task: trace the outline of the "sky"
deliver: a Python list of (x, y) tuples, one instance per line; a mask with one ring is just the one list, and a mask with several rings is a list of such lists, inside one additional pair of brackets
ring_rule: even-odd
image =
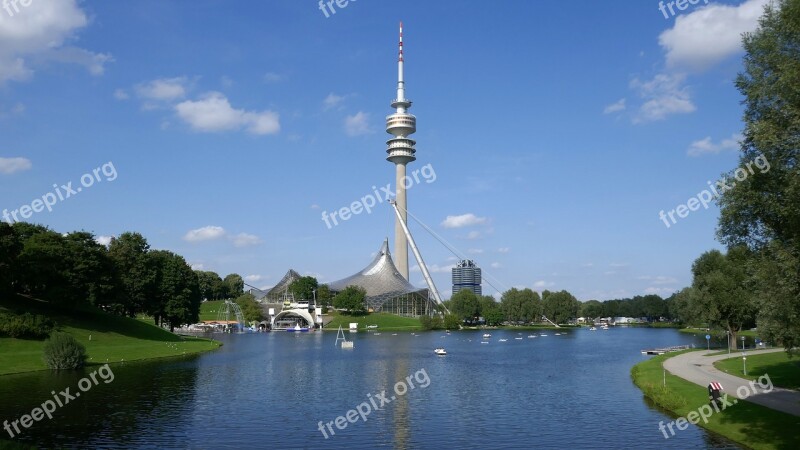
[[(271, 287), (291, 268), (329, 283), (363, 269), (394, 230), (394, 211), (383, 200), (367, 211), (352, 203), (366, 204), (394, 180), (394, 166), (386, 160), (385, 117), (396, 94), (398, 23), (403, 21), (406, 92), (417, 120), (417, 160), (409, 165), (408, 210), (464, 257), (474, 259), (492, 283), (483, 285), (485, 295), (513, 287), (571, 291), (579, 300), (620, 298), (654, 293), (665, 297), (691, 283), (691, 263), (704, 252), (722, 246), (714, 239), (719, 209), (701, 193), (737, 166), (743, 107), (733, 81), (742, 69), (741, 33), (754, 30), (766, 0), (706, 1), (678, 5), (650, 0), (531, 2), (349, 0), (327, 5), (311, 0), (78, 2), (74, 0), (0, 1), (0, 206), (7, 218), (43, 224), (60, 232), (90, 230), (102, 243), (129, 230), (143, 234), (153, 248), (175, 251), (196, 269), (241, 274), (250, 286)], [(443, 297), (451, 296), (450, 270), (458, 257), (412, 219), (409, 226)], [(411, 283), (424, 287), (423, 277), (410, 253)], [(323, 217), (346, 207), (350, 218), (326, 223)]]

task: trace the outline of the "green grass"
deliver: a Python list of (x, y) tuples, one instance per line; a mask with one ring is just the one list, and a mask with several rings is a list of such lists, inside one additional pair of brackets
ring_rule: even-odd
[(748, 373), (746, 377), (743, 372), (743, 362), (740, 354), (736, 357), (715, 362), (714, 365), (717, 369), (733, 375), (747, 379), (754, 380), (766, 373), (773, 385), (789, 389), (800, 390), (800, 359), (796, 356), (790, 359), (786, 352), (781, 352), (762, 354), (752, 354), (748, 352), (746, 361)]
[[(705, 336), (703, 335), (709, 334), (713, 336), (726, 336), (726, 331), (719, 329), (712, 329), (708, 330), (704, 328), (682, 328), (679, 332)], [(758, 337), (758, 331), (744, 330), (737, 333), (737, 336), (744, 336), (753, 338)]]
[[(796, 432), (800, 422), (800, 417), (780, 412), (745, 401), (740, 402), (710, 417), (706, 425), (702, 420), (697, 424), (712, 432), (754, 449), (793, 449), (800, 448), (800, 434)], [(680, 353), (671, 353), (666, 355), (657, 356), (636, 365), (631, 369), (631, 375), (635, 384), (658, 406), (667, 410), (675, 417), (685, 417), (689, 413), (708, 403), (707, 389), (668, 373), (666, 379), (666, 388), (662, 387), (663, 373), (662, 363), (666, 359)], [(653, 432), (659, 432), (655, 423)], [(682, 432), (673, 427), (677, 434)]]
[(212, 321), (217, 320), (218, 311), (224, 303), (223, 299), (217, 301), (206, 301), (201, 304), (200, 317), (200, 321)]
[(348, 329), (350, 323), (358, 323), (358, 330), (366, 330), (368, 325), (378, 325), (377, 331), (418, 331), (422, 329), (419, 319), (406, 317), (385, 313), (373, 313), (361, 316), (354, 316), (344, 315), (329, 309), (329, 314), (334, 318), (331, 322), (325, 326), (327, 330), (337, 330), (340, 325), (344, 329)]
[[(129, 361), (191, 354), (218, 348), (221, 344), (213, 340), (179, 336), (157, 327), (150, 322), (111, 315), (92, 307), (81, 307), (73, 311), (63, 311), (52, 308), (48, 304), (19, 297), (12, 299), (0, 299), (0, 310), (24, 310), (36, 314), (47, 315), (55, 321), (59, 330), (69, 333), (86, 347), (89, 364), (102, 364), (109, 362)], [(47, 369), (42, 358), (44, 341), (8, 338), (2, 337), (0, 341), (0, 375)]]

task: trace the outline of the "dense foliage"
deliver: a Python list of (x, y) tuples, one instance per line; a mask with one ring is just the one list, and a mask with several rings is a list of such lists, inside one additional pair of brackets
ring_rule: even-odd
[[(243, 293), (243, 280), (238, 274), (231, 274), (222, 279), (214, 272), (195, 272), (181, 256), (162, 250), (151, 250), (147, 240), (138, 233), (126, 232), (112, 239), (108, 247), (98, 243), (91, 233), (81, 231), (63, 234), (42, 226), (19, 222), (12, 225), (2, 222), (0, 226), (0, 295), (20, 294), (69, 310), (80, 304), (90, 304), (111, 313), (132, 317), (138, 314), (152, 315), (157, 325), (166, 324), (171, 328), (198, 321), (200, 303), (205, 298), (236, 298)], [(1, 334), (10, 335), (9, 329), (13, 328), (13, 333), (39, 337), (46, 337), (47, 323), (24, 316), (11, 323), (4, 319)]]
[(366, 312), (365, 297), (366, 299), (366, 292), (362, 287), (356, 286), (348, 286), (333, 298), (333, 305), (337, 308), (346, 310), (350, 314), (362, 314)]
[(0, 337), (22, 338), (33, 339), (43, 339), (49, 336), (55, 325), (53, 321), (49, 318), (41, 315), (35, 315), (28, 313), (18, 314), (6, 313), (0, 312)]
[(55, 370), (65, 370), (78, 369), (84, 366), (86, 359), (86, 351), (84, 346), (80, 343), (70, 334), (59, 332), (54, 332), (44, 345), (44, 359), (48, 368)]

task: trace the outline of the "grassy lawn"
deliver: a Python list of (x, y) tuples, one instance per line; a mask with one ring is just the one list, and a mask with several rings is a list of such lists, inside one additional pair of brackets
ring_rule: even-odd
[[(789, 449), (800, 448), (800, 434), (796, 431), (800, 424), (800, 417), (790, 415), (744, 401), (738, 403), (710, 417), (707, 424), (700, 420), (698, 425), (722, 436), (755, 449)], [(638, 364), (631, 369), (631, 375), (635, 384), (656, 404), (670, 412), (673, 417), (685, 417), (688, 413), (708, 404), (707, 389), (667, 373), (666, 388), (662, 388), (663, 372), (662, 363), (666, 358), (675, 356), (677, 352), (672, 354), (658, 356)], [(657, 423), (653, 427), (654, 432), (658, 432)], [(677, 433), (682, 432), (673, 427)]]
[(790, 359), (786, 352), (782, 352), (762, 354), (753, 354), (748, 351), (746, 362), (749, 376), (743, 375), (743, 362), (740, 354), (736, 357), (719, 361), (713, 364), (716, 368), (727, 373), (744, 378), (754, 380), (759, 376), (766, 374), (775, 386), (796, 390), (800, 390), (800, 359), (797, 355)]
[[(708, 330), (704, 328), (682, 328), (679, 332), (705, 336), (703, 335), (709, 334), (713, 336), (726, 336), (726, 330), (714, 329)], [(744, 330), (737, 333), (737, 336), (744, 336), (754, 338), (758, 336), (758, 331)]]
[(330, 309), (329, 314), (334, 318), (326, 327), (327, 330), (337, 330), (340, 324), (344, 330), (349, 328), (349, 323), (358, 323), (358, 330), (366, 330), (368, 325), (378, 325), (377, 330), (394, 331), (418, 331), (422, 329), (419, 319), (384, 313), (376, 313), (360, 316), (352, 316), (340, 314)]
[[(200, 321), (210, 321), (217, 320), (217, 315), (219, 310), (225, 302), (222, 299), (217, 301), (206, 301), (201, 304), (200, 317)], [(230, 320), (236, 320), (235, 318)]]
[[(49, 315), (57, 324), (57, 329), (69, 333), (87, 348), (88, 364), (98, 364), (173, 356), (202, 352), (218, 348), (220, 343), (206, 339), (179, 336), (157, 327), (150, 322), (110, 315), (98, 309), (90, 307), (81, 307), (74, 311), (67, 312), (51, 309), (49, 305), (25, 299), (20, 298), (11, 300), (6, 299), (0, 300), (0, 309), (23, 309), (32, 313)], [(0, 375), (46, 369), (42, 358), (44, 341), (7, 338), (0, 338)]]

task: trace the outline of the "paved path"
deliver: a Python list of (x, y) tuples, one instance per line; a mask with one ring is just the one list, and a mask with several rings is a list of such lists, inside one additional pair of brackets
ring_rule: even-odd
[[(769, 393), (764, 390), (772, 383), (764, 378), (759, 378), (764, 384), (760, 384), (757, 380), (752, 386), (750, 381), (723, 372), (715, 368), (712, 364), (716, 361), (732, 357), (736, 354), (727, 355), (707, 356), (717, 350), (709, 352), (689, 352), (667, 359), (662, 366), (669, 372), (693, 383), (706, 387), (713, 380), (721, 383), (724, 391), (731, 397), (735, 397), (773, 409), (798, 416), (800, 416), (800, 392), (775, 387)], [(769, 349), (756, 352), (751, 354), (771, 353), (785, 351), (781, 349)], [(741, 357), (740, 353), (734, 357)]]

